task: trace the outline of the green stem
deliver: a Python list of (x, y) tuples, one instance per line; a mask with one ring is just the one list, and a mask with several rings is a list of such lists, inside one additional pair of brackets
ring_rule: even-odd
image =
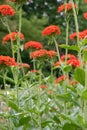
[[(19, 15), (19, 32), (18, 30), (19, 34), (17, 41), (17, 48), (18, 46), (17, 51), (17, 60), (18, 64), (20, 61), (22, 64), (22, 60), (20, 52), (20, 45), (21, 47), (20, 42), (20, 36), (22, 25), (22, 10), (20, 6)], [(22, 71), (23, 75), (25, 75), (24, 68), (22, 66)]]
[(8, 97), (7, 94), (6, 82), (5, 78), (6, 80), (6, 73), (8, 73), (3, 71), (3, 80), (4, 88), (6, 92), (6, 97)]
[(15, 70), (14, 70), (13, 66), (11, 69), (13, 76), (15, 86), (16, 96), (17, 105), (19, 106), (19, 98), (18, 85), (18, 74), (19, 76), (18, 72), (18, 68), (16, 66)]
[[(87, 122), (87, 101), (85, 99), (84, 104), (84, 120), (86, 124)], [(85, 75), (85, 88), (87, 91), (87, 62), (86, 62)]]
[(78, 20), (76, 12), (74, 7), (74, 3), (73, 0), (71, 0), (72, 2), (73, 11), (75, 23), (77, 36), (77, 44), (79, 47), (79, 31)]
[(40, 73), (39, 81), (38, 94), (38, 118), (39, 130), (42, 130), (41, 121), (40, 108), (41, 102), (41, 98), (40, 93), (41, 95), (40, 91), (41, 79), (41, 70)]
[(20, 52), (20, 35), (21, 31), (22, 19), (22, 9), (20, 7), (19, 14), (19, 32), (18, 30), (19, 34), (17, 41), (17, 48), (18, 46), (17, 51), (17, 62), (20, 62), (20, 57), (21, 59)]
[[(4, 26), (6, 26), (9, 33), (10, 35), (11, 32), (8, 22), (7, 18), (5, 16), (5, 22), (6, 22), (5, 24), (1, 18), (1, 20)], [(12, 57), (15, 58), (14, 51), (14, 47), (13, 42), (11, 37), (11, 45), (12, 53)]]
[(61, 62), (60, 58), (60, 54), (57, 42), (55, 38), (54, 39), (55, 46), (56, 48), (57, 54), (59, 61), (60, 62)]
[[(79, 36), (79, 29), (78, 20), (75, 8), (74, 9), (74, 4), (73, 0), (71, 0), (72, 4), (74, 17), (76, 29), (77, 39), (77, 43), (78, 47), (82, 46), (80, 45)], [(81, 63), (81, 67), (82, 65), (82, 60), (81, 55), (81, 51), (79, 51), (78, 56)]]
[[(66, 20), (66, 47), (68, 45), (68, 40), (69, 32), (68, 34), (69, 30), (69, 22), (70, 21)], [(68, 49), (66, 48), (66, 53), (65, 56), (66, 54), (65, 62), (67, 59)]]
[(34, 71), (36, 68), (35, 63), (35, 59), (33, 59), (33, 67)]

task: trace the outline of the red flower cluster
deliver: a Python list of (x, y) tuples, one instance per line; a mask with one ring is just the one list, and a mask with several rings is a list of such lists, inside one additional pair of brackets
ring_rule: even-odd
[[(76, 59), (76, 56), (75, 56), (71, 54), (67, 54), (67, 59)], [(62, 55), (60, 58), (62, 62), (63, 61), (66, 59), (66, 55)]]
[(87, 12), (84, 13), (84, 18), (87, 19)]
[(42, 49), (43, 47), (41, 43), (39, 42), (34, 41), (30, 41), (30, 42), (25, 43), (24, 48), (26, 50), (29, 48)]
[(39, 70), (31, 70), (32, 73), (39, 73)]
[(74, 59), (69, 59), (67, 62), (67, 64), (71, 65), (75, 67), (79, 67), (80, 65), (80, 61), (76, 58)]
[(45, 49), (39, 49), (41, 50), (37, 50), (35, 51), (30, 53), (30, 57), (33, 58), (38, 58), (46, 56), (49, 56), (51, 58), (57, 54), (58, 53), (52, 50), (48, 51)]
[(85, 3), (87, 3), (87, 0), (84, 0)]
[(43, 49), (39, 49), (41, 50), (37, 50), (35, 51), (30, 53), (30, 57), (36, 59), (34, 58), (38, 58), (43, 57), (47, 55), (47, 50)]
[(17, 63), (17, 65), (20, 69), (22, 67), (26, 68), (30, 68), (30, 65), (26, 63)]
[(75, 85), (79, 83), (79, 82), (75, 80), (76, 81), (70, 81), (70, 85)]
[(58, 55), (56, 54), (58, 53), (53, 50), (49, 50), (48, 52), (47, 50), (47, 55), (51, 58), (56, 55)]
[(16, 64), (15, 59), (8, 56), (0, 56), (0, 65), (12, 66), (16, 66)]
[[(81, 39), (85, 39), (83, 38), (87, 37), (87, 30), (83, 30), (85, 31), (79, 32), (79, 38)], [(77, 37), (77, 33), (75, 31), (74, 33), (70, 35), (70, 39), (72, 40)]]
[(24, 40), (24, 35), (21, 33), (17, 32), (13, 32), (11, 33), (6, 35), (2, 40), (2, 44), (3, 44), (9, 41), (10, 40), (15, 41), (19, 35), (20, 37), (21, 38), (19, 39)]
[(58, 77), (55, 81), (56, 85), (57, 84), (64, 80), (69, 79), (69, 77), (67, 76), (61, 75), (63, 76)]
[(10, 2), (16, 2), (16, 0), (6, 0), (6, 2), (12, 1)]
[[(66, 4), (67, 5), (63, 4), (62, 5), (58, 7), (58, 13), (62, 12), (66, 9), (68, 11), (70, 11), (72, 8), (73, 6), (71, 1), (70, 3), (66, 3)], [(76, 8), (76, 5), (74, 3), (74, 8)]]
[(41, 85), (40, 88), (45, 89), (48, 87), (45, 85)]
[[(64, 60), (65, 62), (65, 58), (67, 61), (66, 62), (68, 65), (71, 65), (75, 67), (79, 67), (80, 66), (80, 62), (77, 58), (77, 57), (71, 54), (68, 54), (67, 57), (67, 60), (66, 58), (66, 55), (62, 55), (60, 58), (61, 62), (64, 62), (65, 64)], [(60, 62), (59, 61), (55, 63), (54, 66), (56, 67), (60, 65)]]
[(8, 15), (13, 16), (15, 12), (13, 8), (9, 5), (0, 5), (0, 12), (2, 16), (4, 16)]
[(61, 64), (60, 63), (59, 61), (55, 63), (54, 66), (57, 67)]
[(54, 34), (60, 35), (58, 34), (62, 33), (60, 32), (60, 28), (58, 26), (54, 25), (51, 25), (47, 27), (42, 31), (42, 35), (47, 36)]

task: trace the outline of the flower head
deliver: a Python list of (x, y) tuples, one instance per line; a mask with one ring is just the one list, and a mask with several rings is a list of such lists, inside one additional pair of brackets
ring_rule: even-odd
[[(72, 2), (68, 2), (70, 3), (63, 4), (58, 7), (58, 13), (62, 12), (66, 9), (68, 11), (70, 11), (73, 7)], [(76, 5), (74, 3), (74, 8), (76, 8)]]
[(58, 77), (55, 81), (56, 85), (57, 84), (64, 80), (69, 79), (69, 77), (67, 76), (61, 75), (63, 76)]
[(43, 47), (41, 43), (39, 42), (34, 41), (30, 41), (30, 42), (25, 43), (24, 48), (26, 50), (29, 48), (42, 49)]
[(47, 55), (51, 58), (56, 55), (58, 55), (56, 54), (58, 53), (53, 50), (49, 50), (48, 52), (47, 50)]
[[(86, 30), (79, 32), (79, 38), (81, 39), (85, 39), (83, 38), (87, 37), (87, 28)], [(75, 32), (70, 35), (70, 40), (72, 40), (76, 38), (77, 37), (77, 33)]]
[(43, 49), (39, 49), (41, 50), (37, 50), (35, 51), (30, 53), (30, 57), (36, 59), (36, 58), (40, 58), (46, 56), (47, 54), (47, 50)]
[(30, 2), (32, 0), (6, 0), (6, 2), (11, 2), (22, 3), (26, 1)]
[(55, 67), (60, 66), (60, 62), (58, 61), (55, 63), (54, 64)]
[(8, 56), (2, 56), (1, 54), (0, 59), (0, 65), (11, 66), (16, 66), (16, 64), (15, 59)]
[(11, 40), (14, 41), (16, 40), (18, 36), (19, 36), (21, 40), (24, 40), (24, 35), (22, 33), (16, 32), (11, 32), (11, 33), (6, 35), (2, 40), (2, 44), (3, 44)]
[(79, 67), (80, 65), (80, 61), (77, 59), (69, 59), (67, 62), (67, 64), (71, 65), (75, 67)]
[(30, 65), (26, 63), (17, 63), (17, 65), (20, 69), (22, 67), (26, 68), (30, 68)]
[[(77, 59), (75, 58), (77, 57), (72, 54), (67, 54), (67, 59)], [(60, 58), (62, 62), (63, 61), (66, 59), (66, 55), (62, 55)]]
[(45, 89), (48, 87), (45, 85), (41, 85), (40, 88)]
[(35, 73), (39, 73), (39, 70), (32, 70), (29, 72)]
[(12, 1), (10, 2), (16, 2), (16, 0), (6, 0), (6, 2)]
[(87, 21), (87, 12), (84, 13), (84, 17)]
[(87, 0), (84, 0), (85, 3), (87, 3)]
[(70, 81), (70, 85), (75, 85), (79, 83), (79, 82), (75, 80), (76, 81)]
[(62, 33), (60, 32), (60, 28), (58, 26), (54, 25), (51, 25), (47, 27), (42, 31), (42, 35), (47, 36), (54, 34), (60, 35), (58, 34)]
[(9, 5), (0, 5), (0, 13), (3, 17), (4, 16), (8, 15), (13, 16), (15, 12), (13, 8)]

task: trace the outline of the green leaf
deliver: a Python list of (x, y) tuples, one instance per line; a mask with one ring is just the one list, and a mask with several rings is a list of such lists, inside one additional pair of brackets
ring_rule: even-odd
[(48, 127), (51, 122), (52, 124), (52, 121), (48, 120), (44, 121), (41, 123), (42, 128), (46, 127), (47, 125)]
[(72, 68), (72, 66), (70, 65), (66, 65), (68, 66), (64, 67), (64, 71), (66, 72), (70, 72)]
[(62, 122), (60, 120), (58, 117), (58, 116), (55, 115), (53, 118), (53, 119), (57, 124)]
[(8, 106), (12, 108), (10, 109), (15, 109), (13, 110), (18, 111), (19, 110), (17, 104), (10, 100), (8, 102)]
[(83, 91), (81, 97), (85, 100), (87, 100), (87, 89)]
[(83, 46), (87, 44), (87, 38), (86, 38), (82, 40), (82, 44)]
[(72, 98), (70, 94), (69, 93), (65, 93), (63, 94), (59, 94), (58, 93), (57, 98), (63, 101), (66, 101), (67, 102), (72, 100)]
[(84, 61), (87, 61), (87, 51), (86, 49), (83, 53)]
[(78, 82), (84, 86), (85, 84), (85, 74), (84, 70), (80, 68), (76, 68), (74, 75), (74, 77)]
[(64, 125), (62, 130), (76, 130), (76, 127), (78, 130), (78, 127), (73, 124), (68, 123), (64, 124)]
[(26, 124), (30, 121), (31, 117), (29, 115), (27, 116), (23, 115), (25, 116), (21, 117), (21, 119), (19, 121), (19, 125), (17, 126), (21, 126)]
[(68, 45), (63, 44), (58, 46), (65, 49), (78, 51), (81, 49), (77, 46), (73, 45), (70, 46)]

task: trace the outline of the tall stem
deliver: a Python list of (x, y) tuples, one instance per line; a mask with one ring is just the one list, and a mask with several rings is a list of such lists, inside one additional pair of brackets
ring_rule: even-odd
[(20, 52), (20, 36), (22, 23), (22, 10), (20, 6), (19, 15), (19, 31), (18, 29), (19, 35), (17, 41), (17, 48), (18, 46), (17, 53), (17, 61), (18, 63), (21, 59)]
[[(66, 46), (68, 45), (68, 41), (69, 31), (69, 22), (66, 18)], [(65, 60), (67, 60), (68, 49), (66, 48), (66, 54), (65, 52), (66, 58)]]
[[(85, 99), (84, 104), (84, 120), (86, 124), (87, 122), (87, 101)], [(87, 91), (87, 63), (86, 61), (85, 73), (85, 88)]]
[[(11, 31), (8, 23), (7, 17), (5, 17), (5, 24), (1, 18), (1, 20), (4, 26), (6, 26), (9, 33), (10, 35)], [(13, 42), (11, 37), (11, 45), (12, 53), (12, 57), (15, 58), (14, 51), (14, 47)]]
[[(41, 121), (40, 108), (41, 103), (40, 90), (40, 86), (38, 88), (38, 118), (39, 130), (42, 130)], [(40, 71), (39, 84), (40, 85), (41, 85), (41, 69)]]
[[(80, 47), (79, 34), (79, 28), (77, 15), (75, 9), (73, 0), (71, 0), (72, 2), (73, 11), (75, 23), (76, 29), (77, 39), (77, 43), (78, 47)], [(78, 56), (81, 63), (81, 67), (82, 65), (81, 52), (82, 51), (79, 51)]]
[[(22, 62), (20, 51), (20, 45), (21, 47), (20, 42), (20, 36), (22, 25), (22, 10), (20, 6), (19, 15), (19, 32), (18, 30), (19, 34), (17, 41), (17, 60), (18, 64), (19, 62), (23, 63)], [(22, 68), (23, 75), (25, 75), (25, 73), (23, 67)]]
[(57, 42), (54, 36), (54, 41), (57, 53), (57, 54), (59, 61), (60, 62), (61, 62), (60, 58), (60, 54)]

